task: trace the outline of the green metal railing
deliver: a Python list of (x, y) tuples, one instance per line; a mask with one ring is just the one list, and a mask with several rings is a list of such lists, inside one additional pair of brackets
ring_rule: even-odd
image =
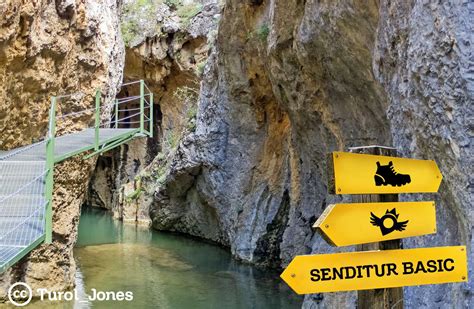
[(99, 89), (96, 91), (95, 100), (95, 125), (94, 127), (95, 131), (94, 148), (96, 152), (99, 148), (99, 136), (100, 116), (100, 105), (101, 93)]
[(53, 195), (54, 175), (54, 150), (56, 123), (56, 97), (52, 97), (51, 101), (51, 105), (49, 119), (49, 127), (47, 140), (46, 145), (46, 167), (47, 171), (45, 187), (45, 197), (47, 201), (45, 216), (45, 229), (46, 233), (45, 238), (45, 243), (52, 243), (52, 199)]
[[(120, 130), (121, 121), (130, 117), (119, 118), (120, 112), (127, 111), (127, 109), (120, 109), (120, 105), (126, 103), (134, 101), (128, 98), (115, 99), (112, 104), (101, 106), (101, 92), (99, 88), (95, 94), (94, 123), (94, 139), (92, 144), (78, 149), (72, 152), (55, 157), (55, 140), (57, 121), (56, 122), (57, 102), (58, 97), (52, 97), (49, 118), (49, 126), (46, 144), (46, 164), (47, 172), (45, 188), (45, 195), (47, 202), (45, 217), (45, 243), (52, 243), (52, 207), (54, 180), (54, 166), (55, 164), (75, 155), (93, 150), (93, 152), (83, 157), (86, 159), (103, 153), (119, 146), (131, 140), (136, 137), (153, 137), (153, 94), (146, 85), (143, 80), (136, 82), (132, 82), (124, 85), (130, 85), (139, 83), (139, 95), (135, 98), (139, 100), (139, 125), (136, 129), (127, 131), (123, 134), (117, 135), (112, 138), (101, 140), (101, 126), (110, 127)], [(110, 107), (113, 112), (113, 120), (101, 124), (101, 113), (107, 111), (102, 109)], [(77, 112), (73, 115), (81, 114), (81, 112)], [(146, 109), (148, 109), (148, 117), (146, 114)], [(64, 115), (61, 117), (66, 117), (69, 115)], [(148, 90), (147, 94), (144, 89)], [(149, 100), (145, 99), (149, 96)]]
[[(0, 236), (0, 274), (12, 266), (43, 242), (50, 244), (53, 240), (53, 212), (52, 208), (55, 164), (73, 156), (85, 153), (84, 159), (100, 154), (119, 146), (137, 137), (153, 137), (153, 94), (142, 80), (122, 85), (137, 85), (136, 91), (137, 95), (125, 98), (118, 98), (109, 104), (101, 104), (102, 95), (99, 89), (95, 94), (95, 107), (63, 115), (60, 101), (66, 98), (73, 100), (81, 97), (81, 93), (51, 97), (48, 130), (45, 137), (39, 142), (2, 153), (0, 157), (0, 212), (0, 221), (2, 232)], [(57, 134), (74, 126), (81, 126), (75, 132), (66, 134)], [(90, 119), (89, 125), (83, 128), (83, 119)]]

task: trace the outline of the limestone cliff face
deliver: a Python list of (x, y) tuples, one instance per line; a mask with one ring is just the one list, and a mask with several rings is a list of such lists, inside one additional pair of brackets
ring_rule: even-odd
[(351, 6), (328, 3), (296, 3), (279, 1), (257, 4), (250, 2), (228, 1), (225, 5), (214, 52), (206, 71), (201, 93), (196, 131), (182, 142), (166, 183), (157, 193), (157, 206), (151, 211), (155, 227), (180, 231), (207, 238), (230, 247), (236, 257), (252, 262), (277, 267), (284, 265), (297, 253), (310, 253), (313, 246), (325, 246), (319, 237), (314, 235), (310, 226), (327, 204), (325, 155), (327, 151), (344, 149), (348, 146), (376, 143), (390, 144), (389, 124), (385, 114), (387, 99), (372, 73), (371, 52), (375, 44), (378, 10), (375, 5), (355, 4)]
[[(472, 229), (474, 224), (472, 215), (474, 202), (472, 193), (473, 175), (473, 135), (472, 127), (474, 116), (474, 7), (472, 2), (445, 1), (438, 4), (431, 1), (412, 1), (401, 4), (381, 2), (377, 42), (374, 52), (374, 72), (386, 90), (390, 103), (387, 113), (391, 123), (391, 128), (394, 144), (404, 156), (430, 159), (434, 159), (440, 167), (444, 178), (438, 194), (433, 197), (437, 203), (437, 234), (404, 240), (405, 247), (416, 247), (458, 245), (468, 245), (470, 274), (473, 269), (472, 257), (473, 247)], [(471, 279), (469, 284), (442, 285), (405, 288), (408, 307), (426, 306), (466, 308), (472, 307), (474, 285)], [(413, 200), (413, 196), (406, 196), (405, 200)]]
[[(110, 0), (97, 2), (77, 1), (31, 1), (25, 4), (8, 1), (0, 4), (3, 18), (0, 22), (0, 128), (0, 146), (4, 149), (30, 143), (45, 134), (50, 94), (79, 92), (61, 107), (63, 112), (91, 106), (94, 89), (100, 86), (108, 98), (114, 95), (125, 63), (124, 80), (144, 79), (155, 94), (155, 140), (134, 141), (99, 161), (91, 186), (89, 202), (112, 210), (117, 218), (152, 225), (155, 229), (180, 232), (210, 240), (229, 248), (236, 258), (268, 267), (283, 267), (296, 255), (334, 251), (310, 228), (326, 206), (343, 198), (326, 194), (326, 153), (352, 146), (375, 144), (394, 145), (402, 155), (436, 160), (445, 177), (439, 195), (403, 197), (408, 200), (436, 198), (438, 214), (438, 234), (404, 241), (405, 247), (466, 244), (472, 253), (472, 162), (473, 43), (474, 7), (468, 2), (398, 1), (286, 1), (282, 0), (172, 1), (124, 1), (120, 24), (126, 45), (126, 58), (122, 53), (116, 2)], [(65, 163), (56, 170), (54, 245), (40, 247), (27, 259), (0, 279), (2, 289), (17, 279), (25, 280), (33, 286), (47, 285), (57, 290), (71, 288), (75, 268), (71, 253), (76, 236), (79, 210), (92, 163), (77, 159)], [(461, 284), (406, 288), (406, 304), (410, 307), (471, 307), (473, 285)], [(303, 307), (308, 308), (354, 306), (354, 293), (307, 295)], [(60, 132), (84, 126), (88, 119), (60, 125)], [(73, 179), (64, 175), (76, 172)]]
[[(94, 93), (97, 88), (101, 88), (106, 102), (115, 95), (117, 87), (120, 82), (123, 68), (123, 45), (120, 38), (117, 2), (110, 0), (96, 2), (80, 0), (74, 1), (1, 1), (0, 6), (1, 19), (0, 25), (0, 146), (2, 150), (28, 144), (43, 138), (46, 134), (51, 95), (72, 94), (72, 96), (58, 101), (58, 116), (94, 106)], [(94, 160), (84, 161), (80, 158), (75, 158), (56, 166), (53, 211), (53, 244), (40, 246), (21, 262), (0, 277), (0, 298), (5, 295), (5, 289), (13, 282), (21, 280), (27, 282), (34, 289), (47, 286), (54, 290), (64, 290), (72, 287), (75, 271), (75, 266), (72, 251), (76, 239), (80, 208)], [(92, 117), (86, 116), (58, 122), (58, 134), (86, 127)]]
[[(154, 139), (142, 140), (135, 140), (112, 153), (98, 164), (90, 185), (88, 204), (112, 210), (115, 217), (126, 222), (150, 225), (149, 207), (153, 200), (153, 194), (156, 184), (162, 181), (167, 170), (165, 166), (173, 154), (181, 139), (190, 131), (194, 131), (198, 97), (201, 78), (211, 47), (214, 43), (219, 15), (219, 8), (215, 0), (189, 1), (162, 1), (154, 0), (145, 2), (135, 1), (125, 1), (121, 13), (121, 26), (126, 46), (126, 52), (124, 72), (124, 80), (129, 81), (143, 79), (147, 85), (155, 94), (154, 120)], [(131, 88), (122, 90), (119, 96), (136, 94), (137, 89)], [(150, 172), (154, 168), (148, 167), (153, 160), (152, 166), (158, 166), (159, 171), (152, 176)]]
[[(385, 115), (388, 102), (382, 88), (373, 75), (371, 53), (375, 45), (379, 8), (374, 4), (339, 4), (327, 1), (319, 4), (311, 1), (305, 3), (289, 1), (258, 2), (227, 1), (219, 27), (217, 44), (206, 68), (201, 89), (196, 131), (184, 138), (177, 151), (165, 183), (156, 187), (155, 202), (150, 208), (154, 228), (183, 232), (212, 240), (229, 247), (235, 257), (254, 263), (274, 267), (282, 267), (297, 254), (330, 251), (330, 247), (310, 228), (328, 203), (338, 198), (326, 194), (326, 153), (356, 145), (391, 144), (389, 123)], [(353, 303), (353, 294), (329, 295), (314, 297), (315, 302), (343, 306)]]
[[(236, 257), (253, 263), (282, 268), (297, 254), (324, 253), (333, 250), (310, 228), (327, 204), (341, 199), (326, 193), (326, 152), (346, 149), (350, 146), (376, 144), (396, 146), (402, 155), (436, 160), (445, 176), (439, 195), (434, 196), (438, 203), (438, 234), (406, 241), (406, 247), (417, 246), (472, 244), (472, 197), (469, 191), (472, 169), (471, 133), (473, 87), (472, 38), (473, 13), (470, 4), (415, 2), (400, 3), (316, 1), (228, 1), (224, 4), (217, 39), (205, 70), (200, 92), (196, 129), (185, 136), (169, 161), (164, 179), (149, 187), (155, 191), (150, 213), (155, 229), (177, 231), (209, 239), (228, 247)], [(410, 306), (469, 306), (472, 296), (468, 284), (406, 288), (406, 303)], [(307, 296), (303, 307), (355, 306), (353, 292)], [(152, 175), (157, 175), (163, 165), (150, 166)]]

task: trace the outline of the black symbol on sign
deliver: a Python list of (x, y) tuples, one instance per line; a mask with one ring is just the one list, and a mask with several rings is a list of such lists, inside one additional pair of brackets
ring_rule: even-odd
[(409, 220), (401, 222), (398, 222), (399, 213), (398, 215), (396, 212), (395, 208), (389, 211), (388, 208), (385, 213), (380, 219), (371, 212), (371, 216), (370, 221), (374, 226), (379, 226), (383, 236), (390, 233), (395, 230), (401, 231), (405, 230), (406, 227)]
[(377, 162), (377, 170), (374, 178), (376, 186), (386, 185), (399, 186), (405, 185), (411, 182), (410, 175), (406, 174), (401, 174), (395, 171), (391, 160), (388, 165), (380, 165), (380, 162)]

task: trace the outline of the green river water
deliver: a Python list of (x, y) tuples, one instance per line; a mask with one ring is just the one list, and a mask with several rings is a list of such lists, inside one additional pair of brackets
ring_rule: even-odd
[[(214, 245), (182, 236), (154, 231), (129, 225), (125, 225), (112, 219), (108, 213), (87, 208), (82, 213), (79, 228), (79, 239), (74, 252), (78, 267), (76, 282), (78, 293), (83, 301), (75, 303), (74, 308), (194, 308), (301, 308), (302, 299), (289, 289), (281, 280), (276, 272), (264, 271), (235, 261), (226, 250)], [(133, 291), (133, 301), (90, 301), (86, 299), (93, 294), (92, 288), (101, 291)]]

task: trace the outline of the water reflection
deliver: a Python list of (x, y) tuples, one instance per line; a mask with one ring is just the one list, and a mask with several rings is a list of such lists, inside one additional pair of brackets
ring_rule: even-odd
[[(147, 229), (121, 224), (111, 219), (110, 215), (100, 211), (88, 209), (81, 216), (78, 245), (74, 252), (79, 270), (77, 277), (77, 289), (81, 299), (86, 300), (93, 288), (103, 291), (132, 291), (134, 300), (130, 302), (102, 301), (76, 302), (73, 308), (194, 308), (301, 308), (302, 298), (295, 295), (280, 279), (278, 273), (264, 271), (236, 262), (224, 249), (210, 244), (176, 235), (151, 231)], [(58, 308), (70, 308), (73, 304), (61, 304)]]

